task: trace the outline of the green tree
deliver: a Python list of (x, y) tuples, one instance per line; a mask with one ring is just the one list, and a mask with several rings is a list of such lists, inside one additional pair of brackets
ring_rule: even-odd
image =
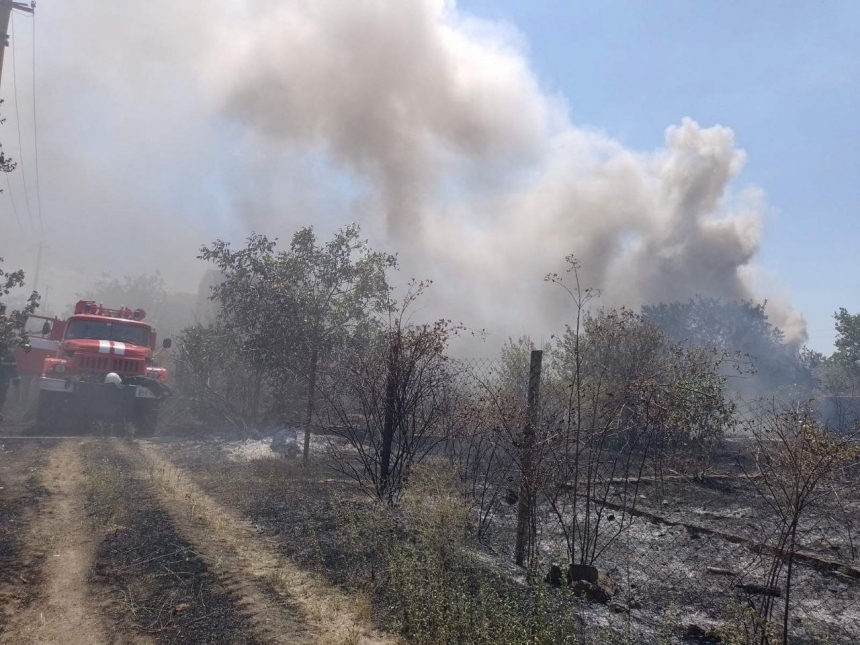
[[(289, 250), (277, 251), (277, 241), (258, 234), (250, 236), (244, 248), (235, 251), (229, 243), (219, 240), (201, 249), (200, 258), (212, 262), (222, 274), (223, 280), (213, 288), (212, 297), (220, 306), (219, 326), (236, 338), (252, 369), (257, 399), (252, 407), (258, 410), (264, 382), (289, 383), (295, 374), (303, 375), (306, 383), (306, 421), (309, 428), (314, 416), (317, 373), (333, 348), (339, 344), (372, 313), (384, 311), (388, 301), (389, 289), (386, 272), (397, 266), (396, 256), (371, 250), (367, 240), (361, 238), (359, 226), (353, 224), (341, 229), (326, 243), (320, 244), (312, 227), (305, 227), (294, 233)], [(308, 454), (309, 433), (305, 435), (305, 460)]]
[(2, 265), (3, 261), (0, 257), (0, 410), (2, 410), (6, 397), (6, 393), (15, 371), (15, 359), (13, 355), (14, 350), (26, 343), (27, 337), (25, 327), (28, 316), (34, 312), (38, 306), (39, 298), (37, 293), (33, 291), (21, 309), (11, 309), (4, 300), (13, 290), (22, 288), (24, 284), (24, 274), (21, 270), (10, 272), (3, 270)]
[(151, 315), (163, 308), (167, 299), (165, 284), (159, 271), (151, 274), (127, 275), (122, 278), (113, 277), (105, 272), (85, 293), (76, 294), (79, 299), (93, 300), (104, 304), (108, 307), (115, 308), (126, 306), (133, 308), (143, 308)]
[[(6, 157), (5, 153), (2, 152), (2, 144), (0, 144), (0, 172), (8, 173), (14, 171), (18, 164), (10, 157)], [(6, 118), (0, 118), (0, 126), (5, 122)], [(1, 107), (5, 100), (0, 99), (0, 105)], [(4, 191), (0, 190), (0, 194)]]
[[(40, 296), (34, 291), (26, 300), (24, 306), (19, 309), (9, 310), (7, 304), (3, 302), (12, 291), (24, 287), (24, 270), (9, 272), (2, 268), (4, 258), (0, 257), (0, 310), (0, 359), (9, 354), (26, 341), (26, 335), (24, 329), (28, 315), (34, 312), (38, 306)], [(12, 172), (18, 165), (10, 158), (5, 156), (0, 145), (0, 172), (7, 173)], [(0, 118), (0, 124), (5, 122), (5, 118)], [(0, 100), (1, 106), (4, 100)]]
[(828, 359), (816, 353), (810, 353), (811, 363), (817, 382), (816, 398), (820, 407), (822, 417), (831, 430), (850, 431), (860, 418), (860, 339), (860, 314), (853, 315), (841, 307), (834, 315), (837, 336), (833, 353)]
[(176, 363), (176, 385), (191, 413), (195, 418), (211, 426), (216, 426), (224, 422), (234, 428), (246, 431), (253, 427), (257, 419), (259, 399), (252, 369), (236, 342), (236, 337), (217, 325), (203, 326), (188, 326), (178, 336)]
[(0, 357), (9, 354), (26, 342), (27, 338), (25, 330), (25, 325), (29, 315), (35, 312), (39, 303), (39, 295), (34, 291), (27, 299), (24, 306), (19, 309), (9, 309), (3, 299), (10, 295), (13, 291), (24, 287), (24, 272), (20, 270), (9, 272), (2, 268), (3, 259), (0, 257), (0, 297), (4, 298), (0, 300)]
[(844, 308), (840, 308), (834, 315), (837, 337), (835, 341), (835, 349), (832, 358), (838, 362), (855, 367), (860, 368), (860, 314), (851, 314)]
[(697, 296), (685, 302), (662, 303), (643, 307), (643, 315), (658, 326), (668, 335), (676, 340), (696, 345), (714, 346), (732, 351), (745, 350), (769, 350), (781, 345), (784, 339), (781, 331), (770, 323), (765, 309), (766, 303), (757, 303), (753, 301), (733, 301)]
[(293, 322), (300, 333), (298, 351), (306, 357), (308, 384), (306, 426), (303, 457), (307, 461), (309, 454), (310, 430), (314, 415), (316, 384), (319, 360), (344, 340), (348, 331), (367, 319), (368, 314), (384, 312), (388, 304), (389, 288), (386, 271), (397, 267), (396, 256), (371, 250), (366, 240), (361, 239), (359, 225), (353, 224), (338, 231), (332, 239), (324, 245), (319, 245), (312, 227), (302, 228), (294, 234), (289, 254), (283, 257), (284, 268), (292, 283), (291, 303), (299, 317)]
[(771, 323), (765, 310), (766, 303), (751, 301), (730, 301), (699, 296), (686, 302), (661, 303), (642, 307), (643, 317), (658, 327), (670, 338), (686, 347), (699, 346), (739, 355), (754, 368), (756, 378), (734, 383), (736, 387), (752, 388), (755, 393), (768, 392), (780, 387), (795, 386), (809, 387), (813, 381), (811, 371), (800, 357), (799, 348), (786, 343), (782, 331)]

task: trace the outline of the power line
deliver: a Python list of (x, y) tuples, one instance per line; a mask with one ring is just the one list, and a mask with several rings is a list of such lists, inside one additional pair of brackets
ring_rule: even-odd
[(9, 195), (11, 202), (14, 215), (19, 228), (23, 233), (23, 230), (12, 191), (11, 184), (8, 171), (4, 173), (6, 179), (7, 187), (7, 191)]
[(35, 226), (33, 222), (32, 214), (27, 186), (25, 167), (21, 133), (21, 123), (17, 89), (16, 57), (15, 52), (17, 48), (17, 42), (15, 34), (15, 21), (13, 16), (11, 21), (12, 31), (12, 56), (13, 64), (12, 69), (13, 89), (13, 93), (16, 112), (16, 119), (18, 138), (22, 179), (28, 216), (31, 226), (35, 231)]
[(40, 188), (39, 158), (38, 153), (38, 125), (36, 95), (36, 39), (35, 14), (32, 17), (32, 88), (33, 110), (34, 142), (34, 151), (35, 173), (38, 216), (43, 236), (44, 234), (44, 229), (42, 217), (42, 212)]

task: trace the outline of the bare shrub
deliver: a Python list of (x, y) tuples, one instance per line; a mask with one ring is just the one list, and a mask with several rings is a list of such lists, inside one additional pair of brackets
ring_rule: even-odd
[[(765, 534), (773, 537), (771, 557), (765, 568), (764, 587), (780, 592), (761, 595), (761, 601), (749, 603), (756, 619), (747, 622), (747, 642), (763, 645), (788, 641), (795, 559), (806, 532), (840, 503), (833, 487), (828, 486), (842, 475), (844, 466), (856, 459), (860, 453), (854, 437), (835, 434), (816, 420), (810, 404), (798, 404), (782, 407), (773, 404), (764, 408), (747, 424), (755, 445), (755, 470), (743, 470), (770, 512), (770, 518), (763, 518)], [(774, 616), (780, 597), (783, 605), (781, 620), (776, 624)]]
[[(656, 325), (628, 309), (587, 311), (586, 307), (598, 292), (581, 287), (578, 261), (568, 258), (573, 284), (567, 287), (562, 276), (550, 274), (547, 280), (564, 288), (574, 304), (574, 322), (559, 341), (557, 356), (557, 382), (566, 385), (566, 403), (557, 395), (555, 409), (544, 421), (542, 434), (545, 450), (541, 480), (546, 499), (565, 538), (570, 563), (593, 565), (610, 545), (629, 527), (638, 499), (641, 479), (647, 472), (661, 478), (664, 468), (693, 468), (700, 473), (707, 467), (709, 454), (733, 421), (734, 407), (725, 398), (725, 379), (717, 373), (724, 356), (695, 348), (684, 348), (672, 344)], [(610, 509), (622, 511), (612, 522), (607, 521)]]
[(338, 469), (376, 497), (389, 503), (395, 502), (413, 467), (444, 442), (460, 423), (460, 400), (446, 351), (449, 339), (458, 329), (446, 320), (423, 324), (411, 324), (408, 320), (408, 309), (427, 287), (427, 283), (413, 283), (401, 306), (391, 304), (387, 317), (360, 337), (353, 340), (341, 353), (320, 390), (327, 404), (330, 431), (352, 449), (345, 451), (334, 445), (330, 453)]
[(492, 363), (488, 364), (479, 363), (474, 365), (461, 365), (459, 386), (463, 399), (461, 431), (452, 434), (445, 448), (450, 465), (461, 477), (461, 486), (465, 497), (470, 500), (476, 515), (476, 527), (479, 540), (487, 539), (493, 518), (501, 503), (515, 504), (515, 479), (516, 465), (506, 439), (495, 419), (496, 415), (484, 392), (488, 379), (495, 369)]
[[(539, 406), (540, 369), (535, 374), (531, 364), (534, 347), (529, 338), (524, 336), (515, 341), (510, 339), (502, 349), (500, 362), (489, 365), (472, 365), (468, 370), (470, 387), (467, 398), (469, 407), (463, 434), (455, 439), (454, 457), (460, 460), (461, 472), (466, 478), (468, 490), (479, 517), (478, 530), (481, 537), (486, 534), (492, 514), (502, 498), (507, 504), (517, 504), (517, 547), (515, 557), (518, 564), (530, 566), (534, 563), (538, 527), (535, 513), (537, 493), (540, 489), (539, 477), (545, 444), (537, 431), (547, 421)], [(535, 400), (529, 400), (530, 391)], [(543, 351), (550, 352), (549, 346)]]

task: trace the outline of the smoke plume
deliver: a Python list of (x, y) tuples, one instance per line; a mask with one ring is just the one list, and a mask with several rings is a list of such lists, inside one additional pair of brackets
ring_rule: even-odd
[[(313, 223), (326, 232), (357, 219), (375, 245), (400, 251), (406, 274), (436, 279), (434, 311), (498, 333), (550, 333), (563, 322), (566, 311), (562, 295), (540, 281), (544, 273), (561, 269), (566, 254), (581, 259), (587, 284), (603, 288), (608, 304), (638, 305), (702, 295), (730, 298), (758, 297), (756, 263), (767, 205), (760, 189), (734, 187), (745, 160), (728, 126), (703, 127), (688, 117), (666, 129), (664, 147), (651, 151), (632, 151), (599, 131), (573, 123), (565, 100), (542, 89), (531, 69), (522, 39), (511, 27), (464, 15), (451, 0), (358, 1), (308, 0), (214, 3), (197, 0), (184, 3), (80, 0), (73, 8), (45, 1), (38, 8), (55, 45), (44, 49), (39, 60), (50, 69), (40, 77), (43, 177), (52, 235), (86, 245), (73, 221), (91, 231), (134, 231), (134, 249), (109, 249), (83, 257), (64, 248), (53, 256), (77, 276), (108, 270), (116, 274), (154, 266), (179, 287), (187, 288), (203, 271), (193, 261), (195, 246), (219, 236), (239, 239), (251, 230), (285, 235), (297, 225)], [(781, 292), (769, 302), (771, 319), (794, 341), (805, 337), (805, 322)]]

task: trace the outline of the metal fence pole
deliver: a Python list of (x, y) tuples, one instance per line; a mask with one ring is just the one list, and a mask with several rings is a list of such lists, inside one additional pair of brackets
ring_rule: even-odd
[(515, 557), (517, 566), (523, 566), (529, 541), (532, 511), (532, 500), (534, 496), (534, 455), (535, 431), (539, 423), (538, 415), (539, 405), (542, 362), (542, 350), (532, 350), (531, 354), (528, 389), (527, 417), (523, 432), (520, 463), (521, 476), (520, 489), (517, 504), (517, 513)]

